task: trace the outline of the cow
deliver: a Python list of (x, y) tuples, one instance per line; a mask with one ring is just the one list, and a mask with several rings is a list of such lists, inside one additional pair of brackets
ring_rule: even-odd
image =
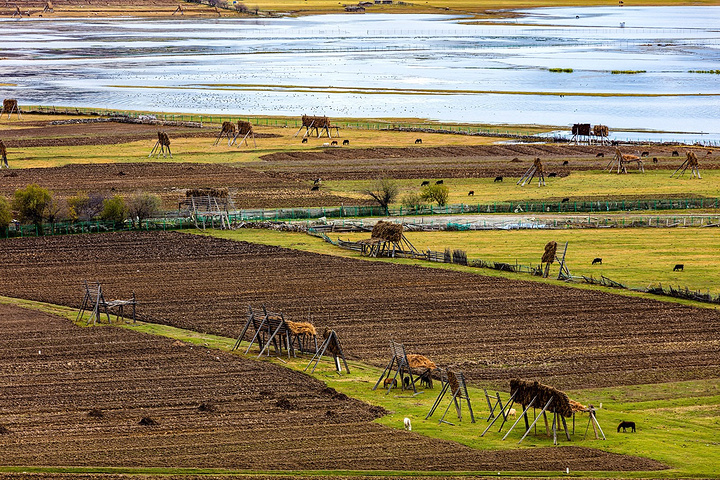
[(437, 185), (440, 185), (444, 183), (444, 181), (442, 180), (438, 180), (434, 183)]
[(314, 185), (311, 187), (311, 191), (318, 191), (319, 189), (319, 185)]
[(615, 140), (612, 140), (611, 142), (611, 146), (619, 146), (619, 141)]
[(424, 181), (421, 183), (421, 187), (426, 186), (428, 186), (430, 182), (428, 181)]
[(549, 179), (550, 178), (555, 177), (557, 177), (557, 173), (556, 172), (552, 172), (548, 174)]
[(337, 146), (338, 144), (338, 142), (334, 140), (331, 142), (331, 146)]
[(604, 157), (604, 153), (602, 152), (598, 153), (596, 156), (597, 158)]
[(634, 422), (624, 421), (623, 421), (618, 425), (617, 430), (618, 434), (622, 428), (625, 433), (627, 428), (631, 428), (631, 432), (636, 432), (636, 426)]
[(389, 378), (385, 378), (383, 384), (384, 388), (388, 388), (389, 384), (391, 387), (389, 388), (395, 388), (397, 387), (397, 383), (396, 379), (387, 377)]
[(420, 375), (419, 377), (420, 385), (425, 387), (429, 389), (433, 389), (433, 384), (431, 374), (429, 370), (427, 370), (427, 371)]
[(602, 259), (603, 258), (597, 257), (593, 259), (592, 264), (592, 265), (601, 264), (602, 264)]
[(343, 140), (342, 145), (344, 146), (348, 146), (350, 143), (348, 139), (344, 139), (346, 140)]
[(422, 144), (422, 140), (421, 138), (417, 138), (415, 141), (415, 144)]
[(679, 152), (677, 151), (673, 151), (672, 153), (672, 157), (679, 157)]
[(561, 203), (568, 203), (570, 199), (568, 198), (570, 197), (565, 197), (567, 198), (563, 198), (561, 201)]
[(314, 186), (315, 185), (317, 185), (321, 183), (321, 178), (319, 177), (317, 178), (313, 181)]
[(673, 269), (673, 271), (684, 271), (684, 264), (676, 264)]
[(503, 180), (503, 176), (497, 176), (496, 178), (495, 176), (494, 182), (502, 182)]
[(562, 165), (564, 166), (568, 166), (569, 165), (569, 161), (565, 160), (567, 161), (564, 161)]
[(649, 152), (645, 151), (641, 153), (641, 157), (647, 157), (649, 156)]
[(658, 160), (655, 156), (652, 160), (654, 164), (657, 164), (658, 162)]
[(303, 138), (301, 142), (301, 143), (305, 144), (309, 141), (308, 140), (307, 138)]
[(474, 196), (474, 191), (472, 190), (468, 192), (468, 196)]

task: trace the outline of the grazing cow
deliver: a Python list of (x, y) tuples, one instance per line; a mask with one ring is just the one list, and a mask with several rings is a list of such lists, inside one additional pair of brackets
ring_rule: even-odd
[(338, 142), (334, 140), (331, 142), (331, 145), (335, 146), (338, 145)]
[(347, 139), (343, 140), (343, 141), (342, 145), (346, 146), (350, 144), (349, 140)]
[(430, 185), (428, 184), (431, 182), (427, 181), (424, 181), (421, 183), (421, 187), (424, 186)]
[(672, 157), (679, 157), (679, 152), (677, 151), (673, 151), (672, 153)]
[(565, 160), (567, 161), (564, 161), (562, 165), (564, 166), (568, 166), (569, 165), (569, 161)]
[(611, 141), (611, 146), (619, 146), (619, 141), (615, 140)]
[(657, 164), (658, 162), (658, 160), (655, 156), (652, 161), (653, 161), (654, 164)]
[(411, 387), (411, 380), (409, 376), (405, 376), (403, 379), (403, 389), (410, 389)]
[(433, 384), (431, 374), (429, 370), (428, 370), (419, 376), (420, 385), (425, 387), (429, 389), (433, 389)]
[(321, 183), (321, 178), (319, 177), (317, 178), (313, 181), (314, 185), (317, 185)]
[(602, 152), (598, 153), (596, 156), (597, 158), (604, 157), (604, 153)]
[(627, 428), (631, 428), (631, 432), (636, 432), (636, 426), (634, 422), (624, 421), (623, 421), (618, 425), (617, 430), (618, 434), (622, 428), (625, 433)]
[(407, 417), (405, 417), (404, 420), (404, 426), (405, 430), (411, 431), (412, 430), (411, 425), (411, 420)]
[(503, 180), (503, 176), (497, 176), (494, 180), (494, 182), (502, 182)]
[(439, 185), (444, 183), (444, 181), (443, 180), (439, 180), (434, 183), (437, 185)]
[(309, 141), (308, 140), (307, 138), (303, 138), (301, 142), (301, 143), (305, 144)]
[(422, 140), (421, 138), (417, 138), (415, 141), (415, 144), (422, 144)]
[(389, 385), (391, 385), (391, 388), (395, 388), (397, 387), (397, 383), (396, 379), (387, 377), (389, 378), (385, 378), (383, 384), (384, 388), (388, 388)]
[(641, 157), (647, 157), (649, 156), (649, 152), (645, 151), (641, 153)]
[(319, 189), (319, 185), (313, 185), (311, 189), (311, 191), (318, 191)]
[(673, 271), (684, 271), (684, 264), (676, 264), (673, 269)]
[(602, 264), (602, 259), (603, 258), (597, 257), (593, 259), (592, 264), (592, 265), (601, 264)]
[(549, 179), (551, 177), (557, 177), (557, 173), (553, 172), (549, 173), (548, 175)]
[(474, 191), (472, 190), (468, 192), (468, 196), (474, 196)]
[(570, 197), (565, 197), (567, 198), (563, 198), (561, 201), (561, 203), (568, 203), (570, 199), (568, 198)]

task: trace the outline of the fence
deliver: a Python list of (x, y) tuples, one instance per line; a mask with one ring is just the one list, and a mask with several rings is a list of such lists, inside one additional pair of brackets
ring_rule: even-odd
[(134, 223), (130, 222), (122, 223), (98, 221), (78, 222), (62, 222), (37, 225), (29, 225), (11, 224), (9, 228), (4, 231), (0, 230), (0, 237), (27, 237), (61, 235), (124, 231), (155, 231), (185, 229), (196, 228), (190, 218), (155, 218)]

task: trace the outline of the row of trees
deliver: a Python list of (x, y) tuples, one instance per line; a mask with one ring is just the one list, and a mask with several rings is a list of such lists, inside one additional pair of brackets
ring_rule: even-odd
[[(426, 202), (436, 202), (440, 206), (446, 205), (449, 195), (449, 188), (443, 184), (434, 184), (422, 187), (419, 193), (409, 193), (403, 196), (401, 200), (402, 205), (406, 207), (411, 208)], [(399, 194), (399, 188), (393, 180), (384, 178), (377, 180), (373, 186), (363, 192), (379, 204), (387, 213), (389, 205), (395, 202)]]
[(35, 184), (15, 191), (11, 203), (0, 196), (0, 232), (4, 231), (13, 220), (15, 214), (18, 222), (25, 224), (34, 224), (40, 232), (42, 223), (56, 223), (62, 221), (71, 221), (69, 222), (100, 220), (117, 224), (123, 224), (128, 218), (134, 226), (136, 222), (141, 222), (160, 213), (161, 205), (161, 200), (159, 196), (147, 193), (137, 193), (127, 198), (118, 195), (107, 197), (101, 194), (81, 192), (66, 199), (57, 199), (50, 191)]

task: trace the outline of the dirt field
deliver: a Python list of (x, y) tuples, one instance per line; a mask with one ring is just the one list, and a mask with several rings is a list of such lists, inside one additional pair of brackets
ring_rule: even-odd
[[(162, 338), (114, 328), (80, 328), (59, 317), (0, 304), (0, 409), (3, 432), (0, 436), (3, 465), (136, 467), (140, 466), (251, 469), (399, 469), (444, 470), (462, 468), (476, 470), (559, 470), (568, 465), (574, 470), (622, 470), (663, 468), (654, 461), (571, 447), (493, 452), (475, 451), (458, 444), (436, 440), (370, 423), (384, 411), (342, 395), (306, 375), (275, 365)], [(140, 420), (149, 417), (156, 425), (140, 425)]]
[(103, 281), (108, 297), (121, 298), (135, 291), (141, 304), (138, 312), (148, 320), (233, 337), (240, 333), (249, 304), (281, 311), (293, 319), (306, 319), (309, 313), (317, 326), (329, 325), (338, 331), (350, 356), (383, 366), (387, 360), (389, 339), (405, 343), (410, 353), (422, 353), (441, 365), (453, 365), (463, 370), (473, 382), (493, 382), (504, 387), (511, 376), (534, 378), (564, 389), (719, 377), (717, 334), (720, 330), (720, 312), (610, 294), (428, 268), (339, 258), (278, 248), (174, 233), (124, 233), (116, 234), (17, 239), (3, 242), (5, 273), (0, 279), (0, 294), (79, 307), (82, 279)]

